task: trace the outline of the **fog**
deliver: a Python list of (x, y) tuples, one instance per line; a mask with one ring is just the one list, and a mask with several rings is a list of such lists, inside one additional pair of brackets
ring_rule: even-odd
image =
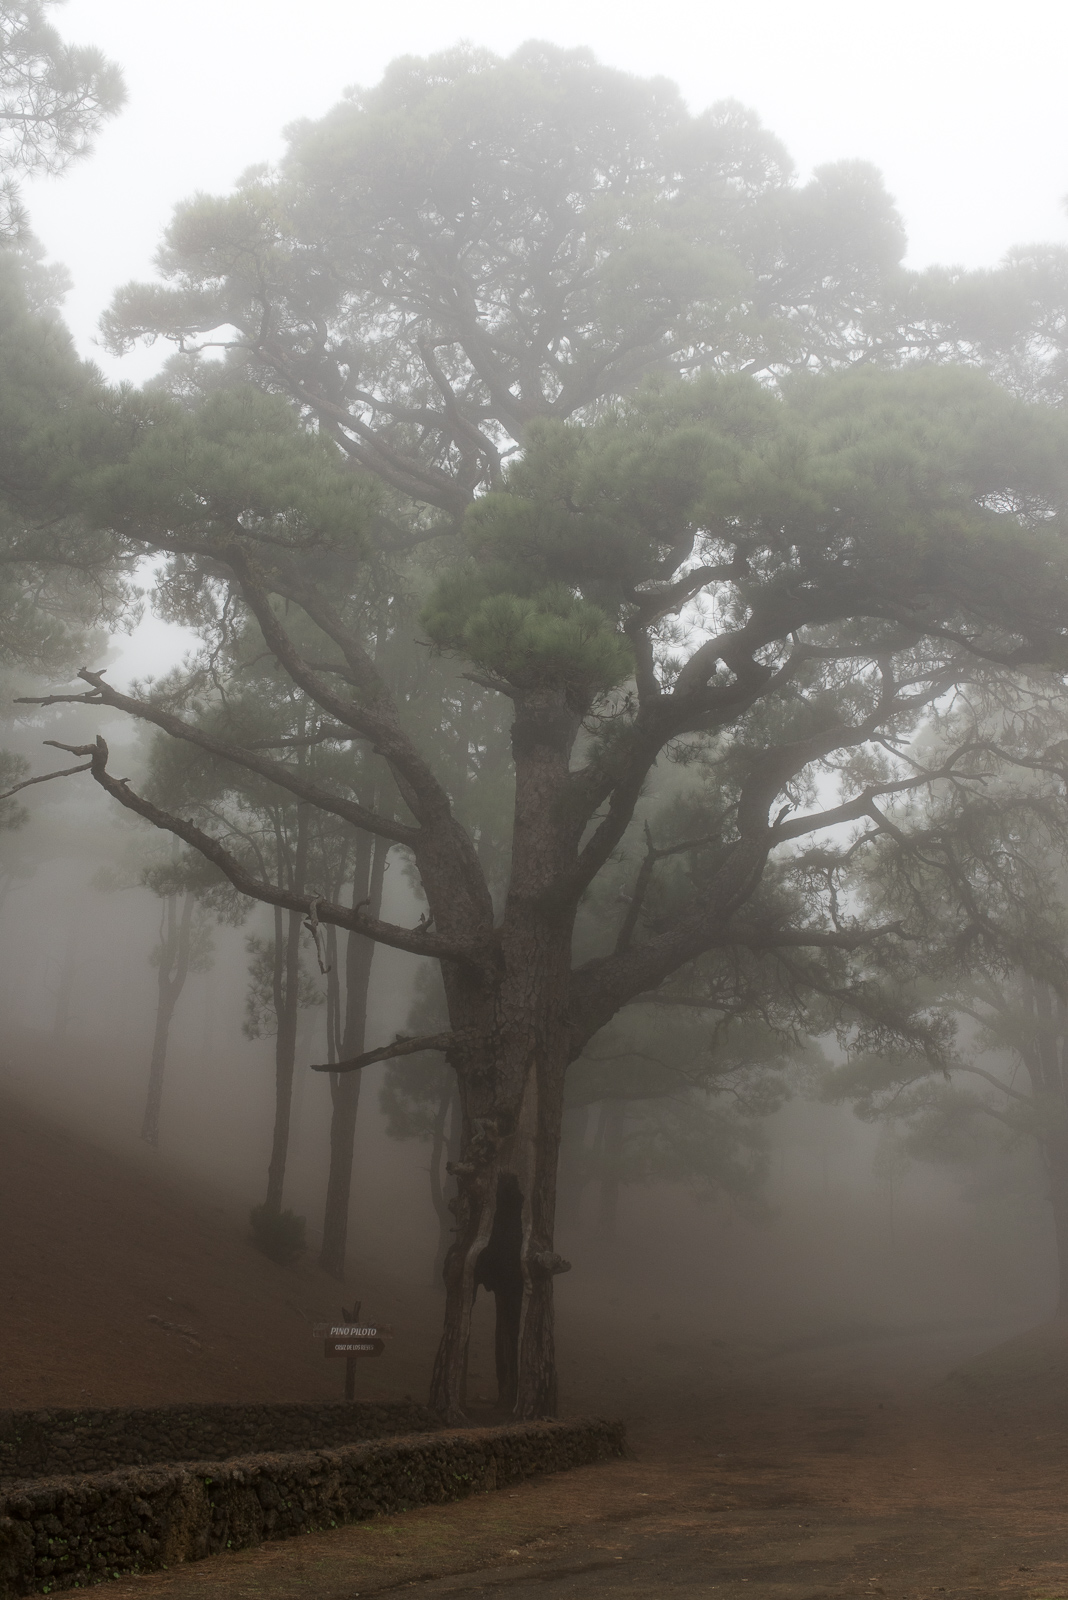
[[(587, 1184), (577, 1205), (562, 1206), (557, 1244), (574, 1269), (557, 1283), (566, 1372), (569, 1316), (606, 1336), (618, 1317), (662, 1322), (666, 1340), (697, 1336), (776, 1347), (883, 1339), (912, 1330), (970, 1329), (979, 1345), (1048, 1316), (1055, 1300), (1056, 1263), (1037, 1162), (1025, 1146), (1009, 1153), (983, 1190), (983, 1169), (887, 1158), (887, 1129), (860, 1122), (848, 1107), (821, 1105), (799, 1094), (766, 1120), (767, 1178), (755, 1209), (691, 1183), (625, 1183), (612, 1239), (598, 1230), (596, 1183)], [(215, 927), (213, 965), (188, 979), (170, 1033), (158, 1152), (139, 1141), (156, 1004), (155, 973), (147, 958), (159, 935), (161, 901), (136, 883), (101, 891), (93, 881), (121, 866), (132, 832), (84, 782), (79, 791), (40, 809), (19, 843), (31, 853), (67, 827), (76, 843), (10, 884), (0, 914), (0, 1090), (136, 1166), (225, 1199), (238, 1222), (263, 1195), (273, 1115), (273, 1038), (249, 1040), (242, 1033), (248, 970), (245, 937), (270, 929), (264, 909), (253, 907), (242, 928)], [(433, 1279), (438, 1227), (429, 1196), (427, 1143), (389, 1138), (378, 1098), (384, 1067), (365, 1068), (355, 1154), (347, 1283), (357, 1291), (369, 1267), (425, 1297), (430, 1335), (440, 1296)], [(326, 1058), (323, 1007), (302, 1012), (284, 1205), (307, 1218), (313, 1258), (325, 1194), (330, 1107), (327, 1077), (307, 1067)], [(417, 962), (380, 946), (374, 957), (368, 1041), (390, 1039), (407, 1024)], [(383, 915), (414, 921), (415, 901), (402, 872), (388, 873)], [(318, 1294), (327, 1302), (342, 1292), (320, 1273)], [(490, 1317), (490, 1297), (482, 1296), (480, 1319)]]
[(131, 94), (126, 112), (102, 132), (95, 156), (57, 183), (39, 180), (27, 190), (35, 228), (53, 257), (67, 264), (75, 283), (65, 311), (81, 347), (117, 377), (138, 381), (159, 367), (165, 353), (158, 346), (115, 361), (95, 346), (96, 323), (118, 284), (147, 275), (174, 204), (198, 191), (224, 193), (246, 167), (279, 157), (284, 127), (295, 119), (322, 116), (349, 84), (373, 85), (392, 58), (445, 49), (461, 38), (506, 55), (532, 33), (564, 46), (591, 48), (606, 63), (643, 76), (661, 74), (679, 84), (694, 111), (727, 97), (753, 107), (791, 151), (803, 175), (829, 160), (860, 158), (879, 166), (907, 222), (911, 264), (993, 265), (1015, 243), (1068, 237), (1061, 202), (1068, 185), (1061, 65), (1068, 47), (1068, 17), (1048, 0), (1026, 0), (1012, 9), (1011, 28), (1000, 4), (913, 0), (859, 8), (842, 0), (773, 0), (729, 9), (671, 0), (656, 13), (596, 3), (541, 5), (536, 20), (475, 0), (448, 7), (357, 8), (340, 0), (307, 0), (298, 17), (279, 0), (142, 4), (140, 0), (68, 0), (61, 19), (65, 37), (93, 42), (124, 67)]
[[(994, 266), (1020, 241), (1067, 242), (1068, 143), (1062, 82), (1068, 23), (1063, 7), (1023, 0), (1006, 32), (1002, 6), (911, 1), (893, 7), (775, 1), (727, 10), (673, 0), (656, 10), (549, 2), (531, 22), (475, 0), (451, 8), (357, 9), (338, 0), (311, 0), (298, 12), (273, 0), (147, 4), (142, 0), (69, 0), (58, 19), (65, 37), (95, 43), (126, 72), (130, 104), (62, 181), (35, 179), (23, 187), (36, 235), (73, 280), (63, 311), (78, 349), (116, 382), (139, 383), (157, 374), (172, 347), (147, 339), (124, 358), (101, 351), (97, 323), (122, 283), (148, 276), (175, 204), (197, 193), (226, 193), (249, 166), (278, 160), (289, 123), (323, 116), (349, 84), (372, 85), (397, 55), (440, 51), (462, 39), (507, 55), (533, 28), (555, 45), (589, 47), (607, 66), (675, 80), (693, 112), (728, 96), (754, 108), (808, 177), (825, 163), (857, 159), (879, 167), (909, 233), (907, 265)], [(729, 1152), (711, 1174), (671, 1173), (672, 1150), (622, 1173), (605, 1157), (608, 1099), (568, 1109), (554, 1272), (564, 1402), (620, 1407), (645, 1358), (614, 1331), (624, 1324), (654, 1338), (662, 1384), (680, 1405), (711, 1349), (786, 1353), (802, 1370), (808, 1352), (832, 1350), (843, 1382), (864, 1347), (917, 1339), (951, 1336), (969, 1354), (1054, 1315), (1058, 1301), (1057, 1248), (1037, 1142), (1017, 1125), (983, 1138), (910, 1143), (892, 1113), (864, 1121), (818, 1070), (847, 1060), (827, 1022), (813, 1048), (784, 1065), (779, 1093), (750, 1110), (709, 1092)], [(143, 880), (170, 848), (83, 777), (28, 793), (29, 822), (0, 838), (0, 1093), (154, 1184), (218, 1204), (234, 1251), (252, 1252), (253, 1210), (263, 1204), (276, 1115), (274, 1038), (248, 1036), (249, 941), (273, 938), (273, 912), (250, 901), (238, 926), (198, 911), (211, 956), (185, 980), (167, 1036), (157, 1148), (142, 1136), (158, 1002), (155, 960), (167, 909)], [(328, 1075), (327, 1004), (307, 1004), (299, 1015), (283, 1207), (307, 1225), (307, 1251), (274, 1263), (280, 1295), (303, 1294), (298, 1315), (373, 1292), (405, 1301), (422, 1343), (393, 1387), (423, 1385), (442, 1313), (443, 1205), (447, 1116), (437, 1140), (393, 1137), (385, 1087), (408, 1069), (375, 1064), (362, 1069), (345, 1272), (340, 1282), (317, 1267), (327, 1186), (332, 1108)], [(77, 744), (102, 731), (111, 745), (111, 773), (148, 783), (149, 741), (111, 711), (62, 709), (0, 721), (0, 743), (41, 771), (41, 739)], [(149, 609), (104, 641), (93, 660), (121, 690), (180, 666), (198, 635)], [(363, 1049), (428, 1029), (412, 1021), (426, 1001), (426, 961), (380, 943), (374, 953)], [(463, 766), (451, 798), (481, 781), (504, 792), (505, 723), (482, 703), (462, 730)], [(399, 850), (389, 858), (381, 922), (430, 937), (432, 920)], [(241, 692), (250, 681), (226, 613), (197, 613), (201, 589), (175, 584), (167, 602), (199, 623)], [(489, 403), (440, 452), (450, 469), (492, 412), (477, 471), (455, 472), (469, 500), (501, 484), (485, 466), (507, 431)], [(491, 1294), (477, 1295), (470, 1377), (475, 1407), (495, 1404)], [(423, 673), (423, 617), (413, 611), (404, 705), (414, 724), (443, 682)], [(775, 801), (831, 806), (840, 769), (812, 774), (825, 751)], [(642, 794), (685, 812), (687, 776), (668, 769), (666, 735)], [(351, 757), (364, 733), (305, 738), (304, 712), (256, 749), (342, 742)], [(592, 949), (626, 897), (617, 875), (579, 932)], [(639, 805), (626, 848), (646, 826), (647, 864), (722, 842), (719, 835), (658, 850)], [(510, 825), (499, 810), (467, 831), (491, 857)], [(982, 1059), (1008, 1093), (1018, 1063), (1002, 1039)], [(835, 888), (795, 903), (841, 933)], [(404, 585), (427, 591), (451, 557), (439, 549)], [(310, 997), (329, 997), (311, 942), (301, 939)], [(346, 596), (367, 638), (386, 639), (384, 609), (372, 627), (354, 591)], [(680, 608), (677, 640), (690, 647), (708, 618)], [(638, 1096), (619, 1113), (619, 1149), (644, 1113)], [(620, 673), (591, 692), (583, 716), (612, 703)], [(136, 573), (146, 592), (168, 559), (157, 552)], [(871, 307), (848, 303), (842, 321), (852, 339)], [(980, 497), (984, 514), (1018, 504), (999, 488)], [(743, 561), (708, 568), (717, 583), (738, 583)], [(358, 900), (348, 855), (335, 885)], [(925, 702), (932, 725), (946, 705), (941, 686)], [(27, 684), (5, 666), (5, 700)], [(443, 754), (431, 715), (428, 766)], [(490, 690), (514, 691), (492, 662)], [(394, 502), (422, 479), (396, 477)], [(503, 890), (486, 868), (485, 903)], [(874, 602), (861, 619), (898, 617)], [(615, 1011), (649, 996), (640, 985)]]

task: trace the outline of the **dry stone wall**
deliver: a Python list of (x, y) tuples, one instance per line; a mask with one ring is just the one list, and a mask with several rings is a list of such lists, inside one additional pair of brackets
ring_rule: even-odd
[(168, 1462), (218, 1460), (253, 1454), (321, 1449), (398, 1434), (431, 1431), (437, 1424), (428, 1408), (412, 1403), (339, 1402), (279, 1404), (184, 1404), (142, 1409), (67, 1409), (0, 1412), (0, 1485), (25, 1478), (102, 1472), (117, 1467)]
[(303, 1452), (249, 1455), (233, 1460), (136, 1467), (85, 1476), (25, 1481), (0, 1494), (0, 1598), (79, 1587), (133, 1572), (165, 1568), (216, 1553), (417, 1506), (450, 1501), (534, 1476), (624, 1454), (623, 1424), (588, 1419), (568, 1422), (539, 1422), (484, 1429), (440, 1431)]

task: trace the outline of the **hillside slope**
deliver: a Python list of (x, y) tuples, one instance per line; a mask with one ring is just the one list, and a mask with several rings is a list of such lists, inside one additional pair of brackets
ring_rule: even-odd
[[(156, 1175), (47, 1121), (4, 1092), (0, 1097), (0, 1409), (61, 1405), (140, 1405), (192, 1400), (264, 1401), (339, 1398), (343, 1387), (344, 1363), (325, 1360), (311, 1329), (315, 1322), (335, 1319), (353, 1294), (308, 1262), (287, 1269), (264, 1259), (248, 1243), (246, 1218), (221, 1195), (199, 1195), (166, 1174)], [(439, 1310), (429, 1290), (423, 1300), (368, 1267), (359, 1274), (364, 1311), (396, 1326), (385, 1357), (362, 1363), (357, 1392), (368, 1397), (422, 1395), (431, 1362)]]

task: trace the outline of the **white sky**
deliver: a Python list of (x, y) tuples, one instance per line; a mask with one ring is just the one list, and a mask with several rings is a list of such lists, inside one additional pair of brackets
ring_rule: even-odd
[[(783, 139), (803, 174), (826, 160), (868, 158), (881, 169), (907, 223), (913, 265), (937, 261), (992, 265), (1012, 243), (1068, 237), (1061, 199), (1068, 191), (1068, 2), (1058, 0), (734, 0), (728, 5), (709, 0), (544, 0), (530, 12), (486, 0), (405, 0), (391, 5), (365, 0), (266, 0), (69, 0), (54, 16), (66, 39), (96, 44), (124, 68), (130, 93), (127, 108), (100, 138), (95, 155), (61, 179), (26, 186), (32, 222), (53, 258), (64, 261), (76, 281), (65, 312), (80, 347), (114, 377), (140, 381), (169, 353), (161, 347), (112, 361), (93, 345), (97, 321), (118, 284), (151, 275), (152, 257), (175, 202), (198, 190), (225, 192), (245, 166), (278, 157), (288, 121), (324, 113), (349, 83), (372, 84), (395, 55), (432, 52), (464, 38), (506, 54), (530, 35), (593, 48), (603, 61), (634, 73), (672, 77), (695, 111), (724, 96), (743, 100)], [(163, 642), (158, 625), (143, 627), (122, 665), (152, 670)]]

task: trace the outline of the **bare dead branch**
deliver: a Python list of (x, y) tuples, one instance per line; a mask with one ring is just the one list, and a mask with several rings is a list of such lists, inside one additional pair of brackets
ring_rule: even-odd
[[(4, 801), (22, 790), (34, 785), (49, 781), (56, 778), (64, 778), (91, 770), (88, 763), (82, 766), (54, 771), (21, 781), (6, 791), (0, 794), (0, 801)], [(44, 743), (54, 745), (56, 741), (44, 741)], [(56, 748), (67, 748), (57, 744)]]
[(169, 734), (262, 777), (322, 810), (340, 817), (354, 826), (385, 837), (396, 843), (414, 845), (418, 838), (418, 830), (372, 811), (356, 802), (322, 789), (304, 777), (298, 768), (260, 753), (254, 748), (217, 738), (199, 727), (151, 703), (121, 693), (105, 682), (103, 673), (81, 668), (77, 676), (92, 686), (86, 694), (20, 698), (16, 703), (106, 705), (158, 727)]
[(474, 1043), (479, 1036), (473, 1032), (461, 1030), (414, 1038), (399, 1036), (391, 1044), (373, 1049), (347, 1061), (331, 1064), (318, 1064), (310, 1066), (310, 1070), (318, 1072), (341, 1073), (360, 1070), (367, 1066), (381, 1061), (429, 1051), (447, 1052), (455, 1046)]
[(175, 834), (217, 866), (234, 887), (250, 898), (310, 917), (313, 899), (318, 920), (357, 932), (378, 943), (441, 961), (456, 961), (466, 965), (479, 964), (482, 953), (478, 947), (462, 945), (439, 936), (400, 927), (369, 916), (358, 910), (322, 900), (317, 895), (297, 894), (255, 876), (218, 840), (189, 821), (160, 809), (131, 789), (128, 779), (115, 779), (107, 770), (108, 746), (99, 734), (93, 745), (73, 746), (51, 742), (74, 755), (90, 757), (89, 769), (93, 778), (114, 799), (161, 830)]

